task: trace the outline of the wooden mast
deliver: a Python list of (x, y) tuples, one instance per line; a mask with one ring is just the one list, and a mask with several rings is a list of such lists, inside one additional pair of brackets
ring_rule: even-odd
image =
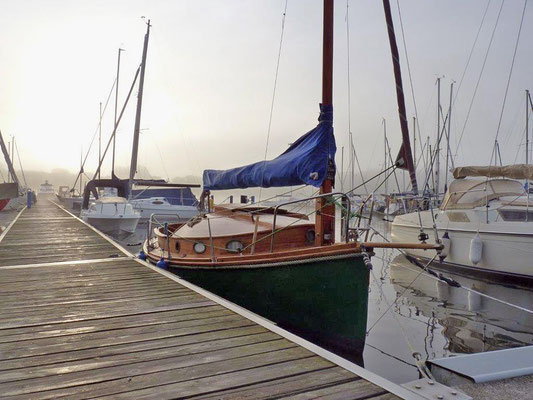
[(396, 91), (401, 130), (402, 132), (402, 144), (400, 152), (396, 161), (404, 160), (400, 168), (408, 169), (410, 177), (413, 192), (418, 193), (418, 188), (411, 149), (408, 127), (406, 116), (406, 111), (401, 73), (398, 47), (397, 46), (389, 0), (383, 0), (383, 3), (387, 26), (389, 41), (390, 46), (396, 85)]
[[(334, 0), (324, 0), (323, 35), (323, 64), (322, 87), (322, 105), (332, 105), (333, 41), (334, 7)], [(335, 204), (326, 205), (326, 199), (319, 199), (316, 203), (317, 212), (315, 222), (315, 245), (320, 246), (335, 243)], [(330, 159), (327, 177), (320, 188), (320, 194), (326, 194), (332, 192), (335, 171), (333, 165), (333, 160)]]
[(147, 31), (144, 38), (144, 42), (142, 58), (138, 93), (137, 104), (136, 117), (135, 122), (132, 155), (130, 167), (129, 181), (129, 185), (130, 193), (133, 184), (133, 180), (136, 172), (137, 166), (138, 146), (139, 142), (140, 126), (142, 102), (144, 82), (144, 78), (146, 66), (146, 61), (148, 44), (150, 29), (150, 19), (147, 22)]

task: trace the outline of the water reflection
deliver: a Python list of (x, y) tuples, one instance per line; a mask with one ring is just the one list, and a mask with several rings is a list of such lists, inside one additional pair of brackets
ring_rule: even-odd
[(390, 268), (390, 279), (397, 298), (402, 296), (415, 311), (430, 319), (434, 319), (443, 327), (442, 333), (448, 340), (447, 349), (454, 353), (472, 353), (533, 344), (533, 314), (501, 302), (464, 289), (469, 288), (500, 300), (529, 309), (533, 303), (533, 292), (531, 288), (505, 284), (490, 279), (478, 280), (473, 278), (447, 272), (444, 273), (460, 283), (463, 288), (453, 287), (423, 273), (402, 256), (398, 256), (392, 262)]

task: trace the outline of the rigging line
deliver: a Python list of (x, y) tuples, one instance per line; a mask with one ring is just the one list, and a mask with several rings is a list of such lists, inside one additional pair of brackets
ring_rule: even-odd
[[(402, 39), (406, 61), (412, 97), (418, 131), (420, 142), (421, 144), (421, 138), (418, 114), (417, 109), (414, 87), (412, 77), (408, 55), (405, 36), (403, 24), (400, 7), (399, 0), (397, 0), (397, 6), (400, 25), (402, 35)], [(426, 161), (425, 156), (422, 152), (423, 158), (424, 168), (426, 168)]]
[[(509, 88), (514, 66), (516, 56), (522, 29), (527, 3), (527, 0), (524, 0), (524, 4), (516, 41), (514, 50), (510, 69), (505, 92), (498, 124), (496, 133), (495, 142), (498, 138), (505, 107)], [(492, 159), (491, 161), (490, 166), (492, 163)]]
[[(85, 163), (86, 162), (95, 139), (100, 127), (100, 121), (97, 125), (88, 149), (77, 177), (73, 185), (72, 184), (72, 188), (75, 188), (79, 178), (83, 171)], [(101, 119), (105, 113), (106, 110), (111, 96), (117, 82), (117, 81), (116, 77), (115, 80), (114, 80), (106, 101), (103, 112), (100, 118), (101, 121)]]
[[(406, 291), (410, 289), (411, 285), (425, 272), (422, 268), (421, 270), (409, 284), (404, 289), (396, 298), (393, 303), (387, 305), (389, 306), (372, 325), (368, 330), (367, 329), (366, 335), (368, 335), (372, 329), (373, 329), (395, 304), (397, 304), (398, 299), (403, 296)], [(427, 263), (426, 267), (429, 266), (432, 261), (436, 258), (438, 254), (436, 253), (434, 257), (432, 258), (430, 262)]]
[[(458, 282), (448, 277), (443, 276), (441, 273), (434, 272), (434, 271), (426, 267), (424, 275), (432, 278), (438, 281), (444, 282), (453, 287), (461, 288), (479, 295), (493, 300), (517, 309), (533, 314), (533, 310), (528, 309), (523, 307), (497, 298), (489, 295), (464, 286)], [(401, 254), (405, 256), (408, 261), (419, 268), (424, 268), (419, 266), (413, 261), (411, 261), (415, 259), (412, 257), (407, 255), (407, 253), (401, 249), (397, 249)], [(373, 227), (370, 227), (376, 234), (382, 238), (387, 242), (391, 241)], [(399, 263), (398, 265), (408, 269), (413, 270), (412, 269)], [(450, 284), (453, 280), (454, 284)]]
[[(351, 92), (350, 69), (350, 59), (349, 20), (349, 0), (346, 0), (346, 24), (347, 46), (347, 81), (348, 89), (347, 93), (348, 111), (348, 130), (349, 134), (350, 156), (350, 163), (349, 163), (351, 170), (353, 170), (354, 158), (357, 163), (359, 173), (361, 177), (366, 194), (368, 194), (368, 190), (366, 186), (365, 181), (353, 142), (353, 135), (351, 127)], [(352, 172), (351, 177), (351, 188), (355, 187), (354, 186), (354, 178)]]
[[(400, 328), (405, 340), (409, 347), (411, 351), (413, 356), (417, 362), (416, 365), (421, 375), (427, 378), (433, 379), (432, 375), (426, 367), (424, 367), (423, 362), (416, 355), (420, 356), (420, 353), (418, 353), (410, 341), (407, 332), (397, 316), (396, 312), (391, 313)], [(392, 306), (392, 305), (396, 304), (398, 297), (396, 298), (394, 302), (389, 305), (388, 299), (383, 290), (381, 286), (377, 285), (380, 291), (385, 302), (388, 306), (386, 312), (388, 312)], [(370, 272), (374, 280), (378, 281), (373, 271), (371, 268)], [(434, 258), (437, 256), (435, 254)]]
[[(263, 183), (264, 174), (266, 166), (266, 162), (268, 150), (272, 122), (274, 106), (277, 85), (279, 70), (282, 48), (284, 33), (286, 15), (288, 3), (288, 0), (286, 0), (285, 3), (284, 11), (282, 15), (281, 33), (278, 54), (275, 74), (274, 85), (272, 96), (270, 111), (268, 127), (267, 134), (264, 157), (262, 173), (261, 182)], [(261, 185), (259, 192), (259, 199), (261, 201), (262, 187)]]
[(488, 11), (491, 1), (492, 0), (488, 0), (482, 19), (480, 24), (474, 41), (468, 58), (460, 80), (459, 83), (458, 87), (453, 100), (452, 107), (455, 105), (455, 102), (459, 93), (461, 86), (465, 76), (470, 62), (481, 31)]
[(156, 140), (152, 142), (155, 144), (157, 150), (160, 157), (161, 163), (165, 172), (166, 176), (167, 176), (167, 180), (170, 181), (170, 178), (167, 170), (163, 159), (162, 154)]
[(27, 184), (24, 172), (21, 161), (18, 149), (18, 146), (16, 142), (15, 143), (15, 151), (16, 149), (17, 156), (19, 163), (20, 168), (24, 182), (24, 184), (27, 188)]
[(415, 364), (410, 363), (398, 357), (384, 351), (385, 350), (379, 349), (379, 348), (368, 343), (364, 343), (366, 344), (364, 345), (372, 348), (377, 351), (378, 351), (384, 355), (394, 359), (403, 363), (414, 368), (418, 369), (417, 365)]
[(489, 43), (486, 50), (481, 70), (477, 80), (473, 95), (472, 96), (465, 121), (457, 144), (455, 153), (453, 157), (456, 157), (467, 125), (472, 108), (479, 86), (486, 64), (496, 30), (501, 14), (505, 0), (502, 1), (492, 32)]

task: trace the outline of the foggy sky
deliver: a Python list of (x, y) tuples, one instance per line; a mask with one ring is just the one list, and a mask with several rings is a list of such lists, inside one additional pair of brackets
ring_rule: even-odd
[[(200, 175), (205, 168), (224, 169), (263, 160), (285, 0), (165, 1), (76, 1), (0, 0), (0, 128), (6, 141), (14, 134), (25, 169), (48, 171), (60, 167), (75, 173), (79, 167), (81, 150), (86, 151), (97, 126), (100, 102), (104, 103), (115, 77), (117, 49), (122, 47), (119, 105), (123, 102), (140, 59), (146, 25), (140, 16), (150, 17), (153, 26), (149, 45), (142, 118), (139, 162), (154, 175), (165, 177)], [(436, 129), (436, 77), (442, 76), (442, 107), (447, 113), (451, 80), (456, 80), (456, 92), (487, 2), (400, 0), (400, 4), (422, 138), (434, 140)], [(381, 0), (350, 0), (349, 5), (351, 106), (350, 113), (355, 145), (363, 170), (375, 170), (383, 164), (383, 117), (387, 120), (388, 136), (394, 154), (401, 144), (391, 60)], [(295, 139), (315, 126), (321, 94), (321, 68), (322, 2), (317, 0), (289, 0), (268, 152), (268, 159), (277, 156)], [(485, 164), (490, 161), (524, 2), (518, 0), (505, 2), (457, 158), (456, 164)], [(524, 162), (525, 89), (533, 89), (532, 68), (533, 7), (528, 5), (498, 138), (504, 163)], [(345, 147), (345, 172), (348, 168), (348, 90), (346, 1), (335, 1), (334, 103), (338, 169), (341, 170), (341, 146)], [(501, 2), (492, 0), (452, 113), (452, 149), (461, 133)], [(129, 164), (136, 97), (132, 97), (118, 134), (117, 163), (125, 169)], [(409, 120), (415, 115), (396, 1), (391, 2), (398, 38)], [(114, 100), (113, 96), (104, 118), (102, 134), (106, 143), (112, 128)], [(87, 170), (96, 168), (97, 152), (93, 150)], [(109, 173), (110, 160), (103, 171)]]

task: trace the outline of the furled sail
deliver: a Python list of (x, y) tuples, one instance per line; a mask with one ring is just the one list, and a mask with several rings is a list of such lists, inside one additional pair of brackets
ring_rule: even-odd
[(312, 130), (302, 136), (277, 158), (227, 170), (205, 170), (203, 174), (203, 190), (217, 190), (256, 187), (279, 187), (305, 184), (320, 187), (327, 176), (329, 163), (334, 163), (336, 148), (332, 125), (333, 115), (333, 109), (331, 105), (320, 105), (319, 124)]
[(467, 177), (503, 177), (513, 179), (526, 179), (533, 180), (533, 165), (523, 164), (515, 164), (517, 165), (497, 166), (470, 166), (458, 167), (453, 170), (453, 175), (455, 179), (459, 179)]

